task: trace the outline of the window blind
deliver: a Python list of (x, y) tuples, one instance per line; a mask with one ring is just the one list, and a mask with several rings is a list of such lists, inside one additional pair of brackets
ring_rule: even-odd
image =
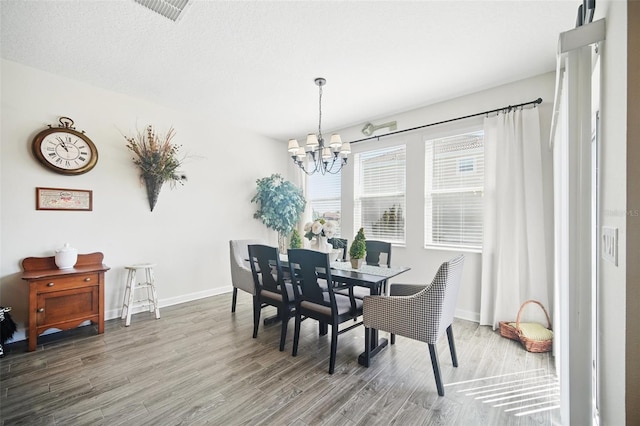
[(357, 154), (355, 160), (356, 173), (354, 222), (356, 230), (364, 226), (366, 238), (399, 243), (405, 243), (405, 205), (406, 183), (406, 147), (403, 145), (365, 152)]
[(425, 152), (425, 244), (469, 248), (482, 248), (484, 172), (484, 131), (479, 131), (440, 139), (426, 140)]

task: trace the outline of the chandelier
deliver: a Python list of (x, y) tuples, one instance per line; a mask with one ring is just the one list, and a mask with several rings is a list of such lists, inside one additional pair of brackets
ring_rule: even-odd
[(313, 133), (307, 134), (306, 145), (301, 147), (296, 139), (290, 139), (288, 143), (288, 150), (294, 162), (304, 172), (309, 175), (319, 172), (323, 175), (327, 173), (334, 174), (338, 173), (347, 162), (347, 158), (351, 151), (349, 142), (342, 142), (340, 135), (335, 133), (331, 135), (328, 147), (323, 137), (321, 128), (322, 112), (322, 88), (326, 83), (325, 78), (315, 78), (315, 83), (319, 88), (319, 112), (318, 131), (317, 135)]

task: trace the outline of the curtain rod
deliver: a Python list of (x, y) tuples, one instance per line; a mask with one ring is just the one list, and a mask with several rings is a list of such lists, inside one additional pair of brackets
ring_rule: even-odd
[(373, 139), (380, 139), (380, 138), (429, 127), (469, 118), (504, 111), (510, 111), (513, 109), (530, 105), (542, 104), (542, 97), (535, 100), (515, 105), (511, 105), (504, 107), (459, 117), (438, 122), (423, 125), (407, 129), (392, 132), (381, 135), (369, 137), (349, 142), (352, 144)]

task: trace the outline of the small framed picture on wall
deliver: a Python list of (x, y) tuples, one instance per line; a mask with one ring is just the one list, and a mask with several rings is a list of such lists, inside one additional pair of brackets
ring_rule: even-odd
[(36, 210), (61, 210), (84, 211), (92, 211), (92, 204), (93, 198), (91, 190), (77, 189), (55, 188), (36, 187)]

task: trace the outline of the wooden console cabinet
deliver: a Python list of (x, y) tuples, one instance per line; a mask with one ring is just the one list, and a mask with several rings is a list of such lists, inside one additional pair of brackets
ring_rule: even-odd
[(77, 264), (71, 269), (58, 269), (55, 263), (55, 257), (33, 257), (25, 258), (22, 263), (24, 272), (22, 278), (29, 283), (29, 312), (28, 351), (35, 351), (37, 343), (37, 337), (48, 329), (54, 328), (65, 330), (75, 328), (83, 322), (88, 320), (98, 325), (98, 333), (104, 333), (104, 272), (111, 269), (102, 263), (104, 257), (102, 253), (79, 254)]

